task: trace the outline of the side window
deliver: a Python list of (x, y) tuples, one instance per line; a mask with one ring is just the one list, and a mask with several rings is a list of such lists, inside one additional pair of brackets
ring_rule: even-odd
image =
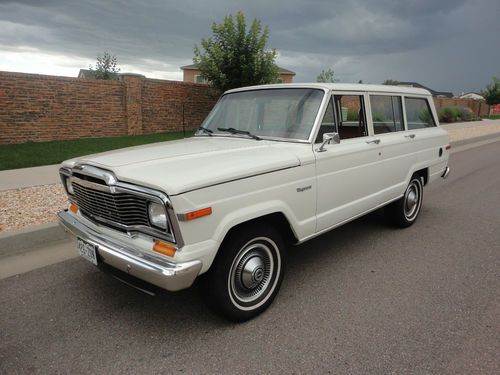
[(346, 139), (367, 136), (368, 134), (366, 124), (363, 96), (361, 95), (335, 95), (334, 98), (337, 114), (338, 122), (338, 132), (341, 139)]
[(375, 134), (381, 134), (400, 131), (404, 130), (401, 106), (401, 97), (391, 96), (374, 95), (370, 97), (373, 125)]
[(335, 121), (333, 99), (331, 98), (328, 105), (320, 126), (318, 134), (315, 143), (321, 143), (323, 140), (323, 134), (328, 133), (337, 132)]
[(417, 129), (436, 126), (435, 122), (432, 115), (427, 99), (423, 98), (405, 98), (405, 106), (406, 114), (408, 125), (408, 129)]

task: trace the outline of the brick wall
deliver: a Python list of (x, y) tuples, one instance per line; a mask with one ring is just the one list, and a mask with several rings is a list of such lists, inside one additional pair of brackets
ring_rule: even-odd
[(210, 111), (218, 98), (218, 94), (215, 90), (209, 89), (206, 85), (181, 82), (147, 79), (144, 83), (144, 88), (142, 104), (143, 130), (146, 133), (156, 133), (160, 132), (182, 130), (183, 123), (186, 130), (194, 129), (200, 126), (205, 117)]
[(462, 107), (467, 107), (471, 109), (475, 115), (479, 117), (483, 116), (487, 116), (489, 113), (489, 105), (485, 102), (481, 100), (468, 99), (450, 98), (434, 98), (435, 107), (438, 111), (441, 108), (453, 106)]
[(214, 104), (218, 96), (216, 92), (206, 86), (180, 82), (148, 79), (139, 75), (123, 75), (119, 81), (86, 80), (82, 79), (19, 73), (0, 72), (0, 144), (44, 141), (154, 133), (169, 131), (180, 131), (183, 127), (183, 117), (186, 130), (199, 126)]

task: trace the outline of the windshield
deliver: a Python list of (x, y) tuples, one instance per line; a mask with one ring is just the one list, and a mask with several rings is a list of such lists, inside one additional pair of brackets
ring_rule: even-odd
[(224, 95), (201, 126), (207, 129), (211, 130), (213, 135), (220, 134), (238, 136), (251, 136), (256, 139), (263, 138), (277, 138), (301, 140), (308, 140), (311, 131), (324, 94), (323, 90), (302, 88), (288, 88), (284, 89), (268, 89), (237, 92)]

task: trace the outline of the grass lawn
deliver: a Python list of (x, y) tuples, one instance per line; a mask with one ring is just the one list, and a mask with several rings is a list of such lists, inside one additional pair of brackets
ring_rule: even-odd
[[(16, 144), (0, 145), (0, 170), (12, 169), (55, 164), (74, 157), (143, 144), (173, 140), (183, 138), (183, 132), (173, 132), (169, 133), (101, 138), (91, 138), (65, 141), (35, 142)], [(192, 132), (186, 132), (186, 137), (191, 136)]]
[(498, 115), (491, 115), (483, 117), (483, 118), (488, 119), (500, 119), (500, 114), (496, 114)]

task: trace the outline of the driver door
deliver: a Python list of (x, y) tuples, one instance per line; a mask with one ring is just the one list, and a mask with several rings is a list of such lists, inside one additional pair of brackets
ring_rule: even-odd
[[(366, 117), (366, 109), (367, 95), (353, 92), (339, 92), (332, 95), (319, 130), (314, 147), (314, 152), (316, 160), (317, 184), (317, 232), (339, 225), (377, 206), (382, 184), (380, 180), (381, 164), (382, 158), (379, 143), (376, 138), (370, 135)], [(339, 133), (340, 143), (326, 144), (321, 150), (322, 134), (332, 131)]]

